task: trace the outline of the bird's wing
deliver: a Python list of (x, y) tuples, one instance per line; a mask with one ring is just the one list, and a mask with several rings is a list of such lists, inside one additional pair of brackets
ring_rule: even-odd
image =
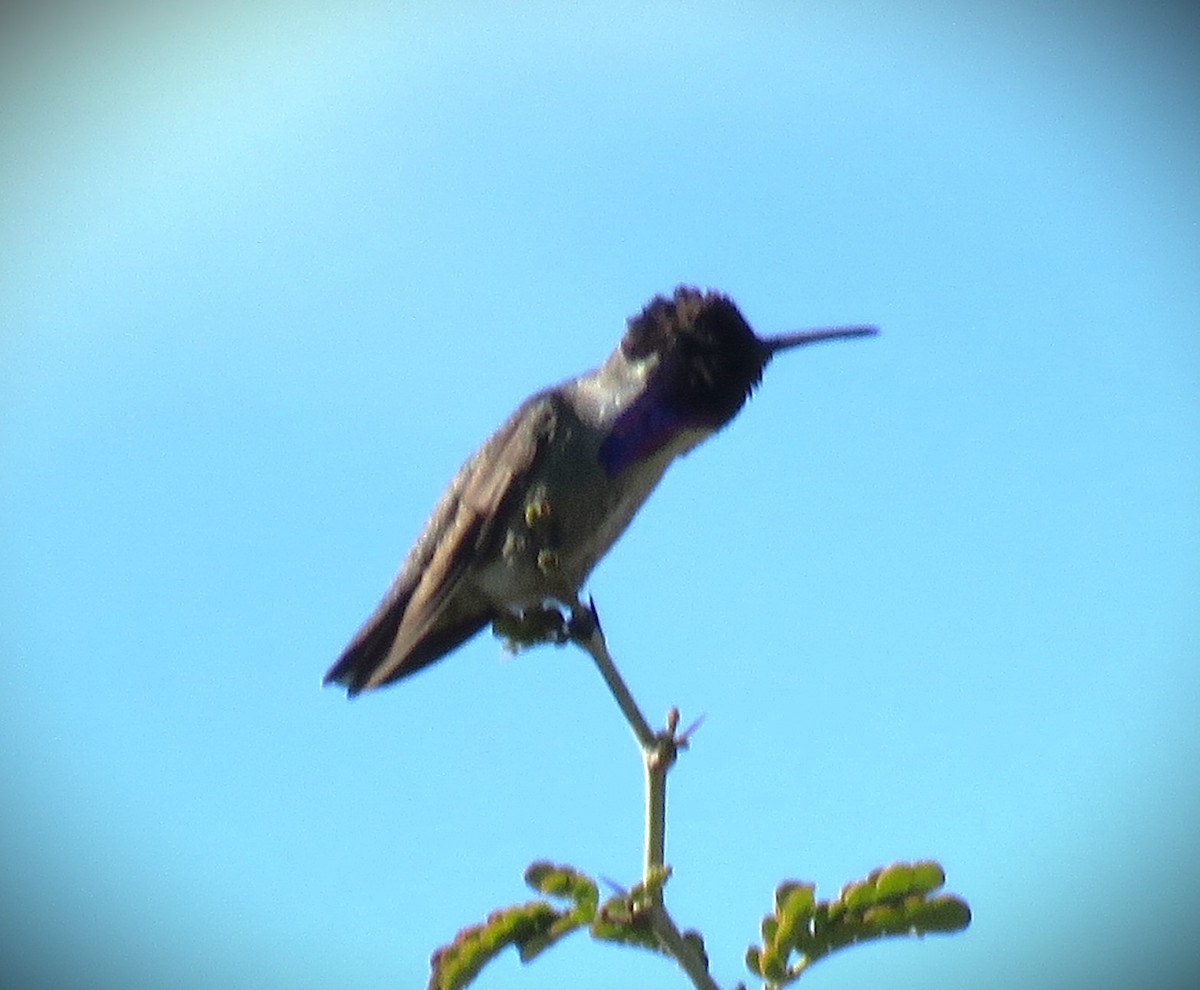
[(496, 617), (495, 605), (463, 588), (464, 579), (483, 560), (490, 560), (504, 534), (504, 525), (513, 501), (523, 496), (524, 480), (534, 467), (556, 417), (552, 401), (541, 393), (525, 402), (463, 467), (445, 492), (386, 596), (324, 678), (326, 683), (342, 683), (351, 695), (397, 680), (431, 664), (476, 633)]

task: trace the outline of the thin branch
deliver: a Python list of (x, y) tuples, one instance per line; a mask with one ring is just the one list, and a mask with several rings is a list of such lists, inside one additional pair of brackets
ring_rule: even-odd
[(654, 749), (657, 744), (656, 734), (652, 731), (620, 674), (608, 650), (594, 605), (591, 600), (586, 606), (577, 600), (572, 605), (572, 613), (569, 625), (569, 634), (572, 640), (582, 647), (592, 657), (628, 722), (639, 744), (644, 752)]
[(660, 901), (650, 908), (650, 922), (655, 933), (666, 949), (690, 978), (697, 990), (720, 990), (703, 960), (692, 945), (688, 943)]
[(643, 750), (646, 789), (644, 867), (643, 879), (648, 879), (655, 869), (664, 866), (665, 852), (666, 788), (668, 771), (673, 760), (673, 753), (669, 760), (662, 758), (663, 754), (655, 748)]
[[(646, 816), (643, 878), (651, 889), (650, 879), (664, 867), (667, 776), (676, 759), (678, 750), (687, 744), (687, 732), (677, 737), (679, 714), (675, 708), (668, 713), (666, 729), (656, 733), (650, 727), (619, 672), (607, 648), (593, 600), (586, 607), (577, 599), (572, 605), (572, 614), (568, 625), (569, 637), (591, 656), (626, 718), (642, 750), (646, 785)], [(649, 906), (649, 919), (653, 930), (666, 951), (676, 960), (698, 990), (720, 990), (708, 970), (703, 958), (682, 934), (664, 906), (659, 888)]]

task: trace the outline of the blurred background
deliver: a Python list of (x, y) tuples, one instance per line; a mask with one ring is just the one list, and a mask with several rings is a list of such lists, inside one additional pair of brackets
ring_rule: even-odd
[[(632, 737), (586, 656), (547, 647), (509, 660), (488, 633), (410, 682), (351, 702), (319, 680), (388, 585), (445, 483), (526, 394), (600, 363), (645, 301), (681, 282), (728, 291), (760, 333), (834, 323), (876, 322), (882, 336), (788, 354), (728, 430), (678, 463), (589, 584), (630, 687), (656, 722), (671, 704), (706, 721), (670, 779), (668, 903), (681, 925), (704, 931), (716, 979), (731, 988), (780, 878), (809, 878), (824, 896), (883, 862), (937, 857), (976, 915), (965, 935), (873, 944), (819, 964), (806, 987), (1192, 987), (1200, 814), (1200, 88), (1198, 19), (1184, 4), (992, 2), (508, 5), (462, 2), (47, 4), (6, 12), (0, 32), (0, 984), (16, 987), (389, 989), (425, 985), (429, 952), (494, 907), (528, 899), (521, 872), (543, 856), (630, 884), (640, 872), (642, 770)], [(687, 986), (668, 960), (592, 944), (580, 934), (524, 970), (511, 952), (484, 971), (479, 988)]]

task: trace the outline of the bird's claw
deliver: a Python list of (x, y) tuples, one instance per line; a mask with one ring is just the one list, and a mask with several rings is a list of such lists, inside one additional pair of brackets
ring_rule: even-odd
[(493, 632), (504, 641), (505, 648), (513, 653), (546, 643), (562, 645), (572, 639), (568, 620), (556, 606), (540, 605), (525, 609), (519, 613), (505, 612), (493, 620)]

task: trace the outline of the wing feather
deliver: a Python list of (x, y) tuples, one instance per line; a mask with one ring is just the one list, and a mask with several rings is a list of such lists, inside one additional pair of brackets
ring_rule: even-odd
[(498, 615), (501, 607), (483, 597), (470, 579), (480, 566), (493, 558), (504, 535), (505, 521), (514, 502), (520, 499), (555, 419), (552, 400), (543, 393), (526, 401), (462, 468), (438, 504), (388, 593), (325, 677), (325, 683), (337, 682), (345, 686), (351, 695), (390, 683), (433, 663), (479, 631)]

